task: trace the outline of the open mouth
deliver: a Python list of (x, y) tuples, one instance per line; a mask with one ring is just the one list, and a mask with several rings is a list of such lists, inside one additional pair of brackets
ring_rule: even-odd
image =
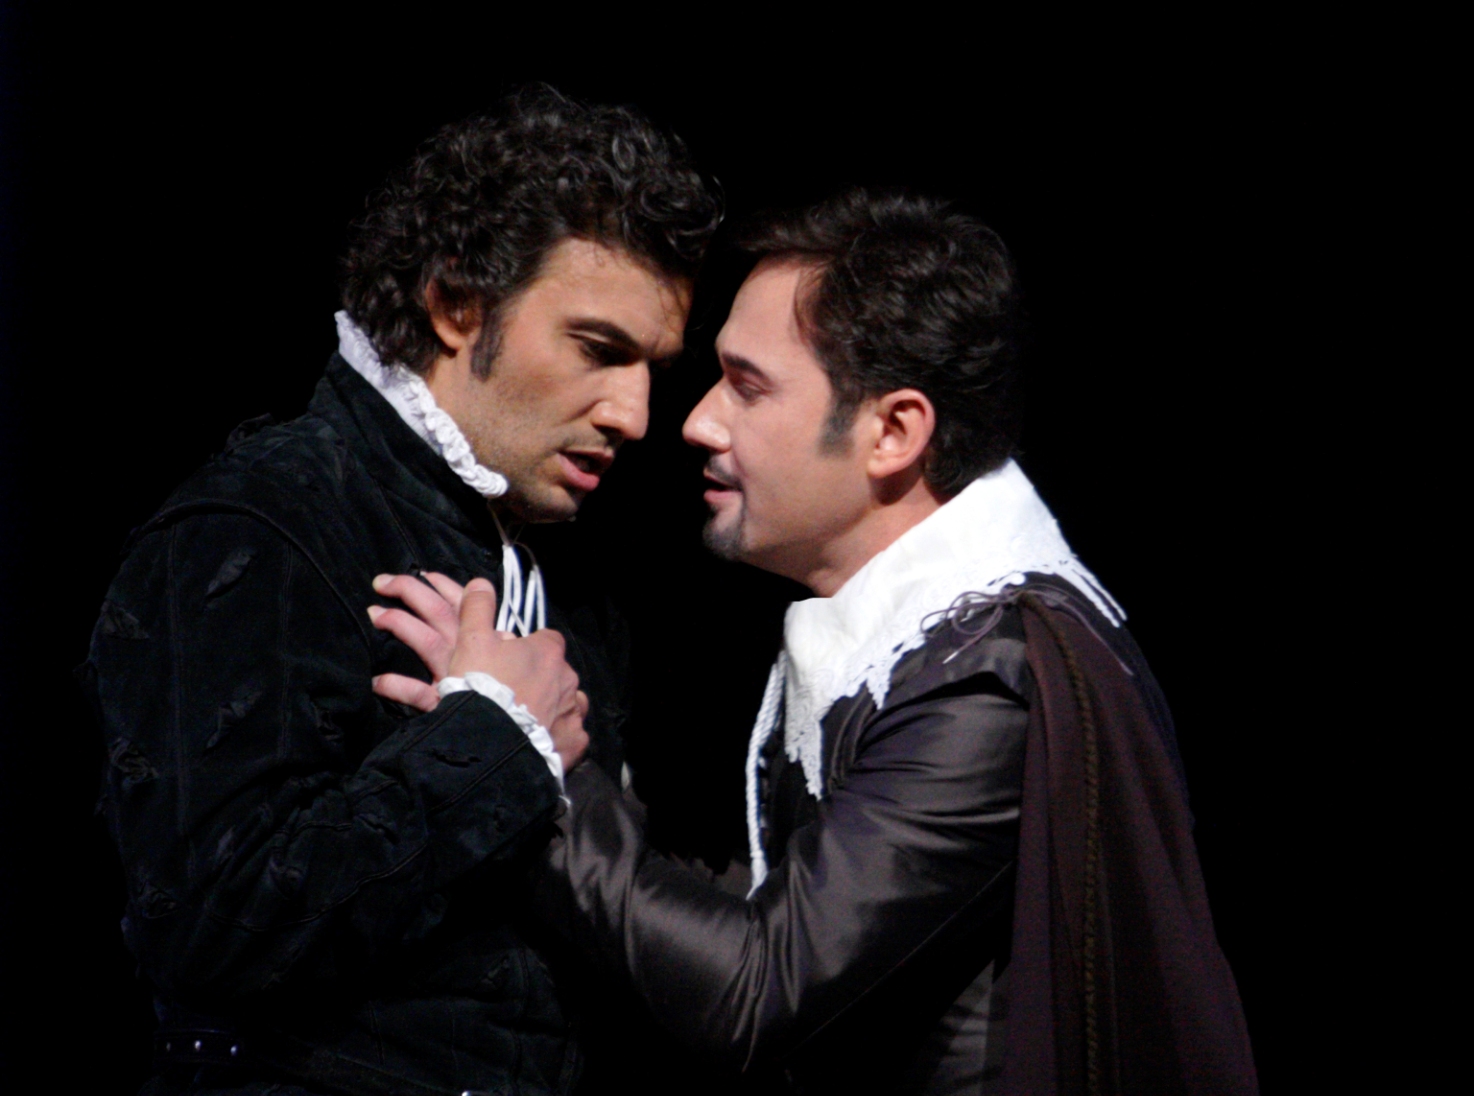
[(591, 491), (597, 487), (601, 479), (614, 460), (612, 454), (575, 451), (562, 451), (558, 454), (564, 475), (570, 486), (582, 491)]
[(709, 467), (703, 473), (708, 487), (703, 496), (708, 503), (713, 505), (720, 501), (740, 494), (741, 490), (737, 483), (726, 478)]

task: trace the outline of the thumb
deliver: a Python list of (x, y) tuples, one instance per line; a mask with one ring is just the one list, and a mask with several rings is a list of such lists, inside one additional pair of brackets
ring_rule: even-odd
[(459, 615), (460, 629), (463, 634), (468, 631), (493, 633), (496, 615), (497, 599), (495, 588), (489, 581), (483, 578), (475, 578), (468, 583), (462, 596)]

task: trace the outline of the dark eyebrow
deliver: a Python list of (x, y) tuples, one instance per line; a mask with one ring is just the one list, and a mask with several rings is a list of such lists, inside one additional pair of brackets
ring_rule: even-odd
[(570, 333), (595, 335), (617, 350), (627, 355), (630, 361), (648, 360), (654, 366), (658, 368), (669, 366), (681, 355), (683, 348), (664, 358), (656, 358), (629, 333), (618, 325), (609, 321), (595, 318), (577, 318), (568, 322), (567, 327)]
[(596, 335), (617, 348), (633, 355), (643, 357), (642, 348), (636, 339), (622, 328), (609, 321), (592, 318), (580, 318), (569, 321), (567, 325), (569, 331)]
[(761, 384), (769, 388), (773, 387), (772, 378), (756, 364), (747, 359), (729, 352), (720, 352), (719, 357), (723, 367), (750, 375)]

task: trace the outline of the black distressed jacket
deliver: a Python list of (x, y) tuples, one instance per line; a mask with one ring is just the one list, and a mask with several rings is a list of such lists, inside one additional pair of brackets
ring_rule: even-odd
[[(164, 1029), (222, 1031), (203, 1040), (203, 1057), (235, 1057), (230, 1076), (280, 1078), (343, 1093), (564, 1092), (576, 1079), (579, 1054), (543, 948), (522, 909), (528, 863), (550, 835), (559, 791), (542, 757), (498, 706), (473, 692), (454, 695), (425, 715), (376, 698), (370, 679), (388, 670), (425, 677), (421, 662), (397, 640), (369, 626), (375, 574), (439, 570), (462, 582), (480, 574), (501, 585), (500, 543), (487, 507), (360, 377), (335, 355), (304, 417), (244, 437), (189, 480), (137, 534), (103, 607), (82, 676), (95, 699), (109, 757), (102, 800), (128, 879), (125, 940), (156, 989)], [(606, 615), (593, 606), (559, 604), (555, 595), (548, 621), (568, 638), (568, 657), (590, 698), (591, 758), (618, 773), (622, 670), (608, 652), (624, 653)]]
[(661, 1024), (682, 1040), (746, 1072), (764, 1091), (843, 1092), (977, 1092), (997, 1080), (1002, 1046), (1026, 732), (1035, 693), (1019, 611), (1009, 604), (984, 636), (945, 621), (896, 665), (885, 704), (878, 709), (867, 689), (834, 704), (824, 719), (824, 787), (821, 799), (810, 794), (801, 765), (786, 758), (780, 732), (769, 738), (762, 770), (761, 825), (770, 874), (752, 897), (654, 853), (645, 842), (638, 815), (602, 773), (579, 768), (568, 779), (572, 809), (562, 818), (538, 888), (539, 905), (583, 950), (629, 978)]

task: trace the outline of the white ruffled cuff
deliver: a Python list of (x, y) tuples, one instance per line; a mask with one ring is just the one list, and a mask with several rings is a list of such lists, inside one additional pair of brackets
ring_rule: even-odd
[(437, 684), (437, 691), (442, 698), (457, 692), (474, 691), (496, 703), (509, 715), (544, 759), (558, 784), (561, 793), (564, 789), (564, 771), (562, 762), (554, 747), (549, 731), (541, 725), (527, 708), (516, 701), (512, 690), (491, 675), (473, 671), (461, 677), (445, 677)]

